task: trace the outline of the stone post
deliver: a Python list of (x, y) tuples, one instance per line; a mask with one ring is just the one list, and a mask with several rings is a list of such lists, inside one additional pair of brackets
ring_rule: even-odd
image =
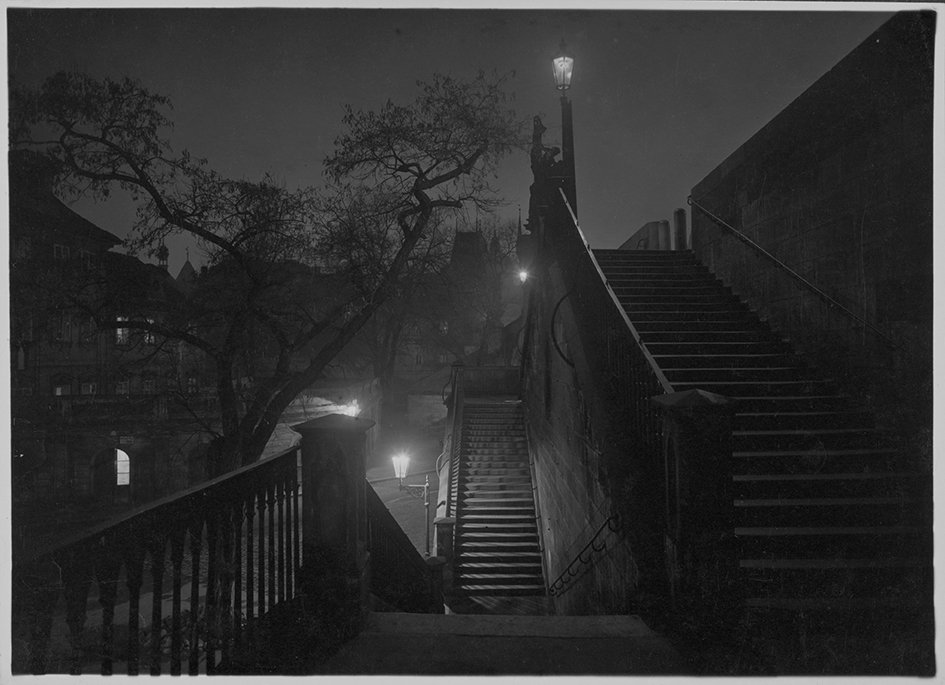
[(687, 232), (687, 215), (685, 209), (679, 208), (674, 211), (674, 223), (675, 245), (675, 250), (685, 250), (689, 249), (689, 244)]
[(661, 251), (668, 251), (672, 249), (672, 237), (669, 226), (669, 222), (665, 220), (660, 220), (658, 223), (657, 236), (657, 249)]
[(671, 597), (674, 606), (684, 605), (697, 611), (719, 616), (726, 612), (733, 597), (736, 558), (733, 549), (731, 469), (733, 404), (726, 397), (700, 390), (690, 390), (653, 397), (652, 402), (663, 411), (663, 441), (666, 527), (665, 550)]
[(374, 425), (373, 421), (335, 414), (314, 419), (292, 427), (301, 434), (302, 494), (302, 566), (300, 570), (300, 590), (303, 614), (314, 619), (314, 625), (330, 632), (330, 638), (343, 639), (356, 634), (369, 607), (369, 569), (368, 565), (365, 463), (365, 433)]
[(455, 517), (439, 517), (434, 520), (434, 547), (436, 558), (443, 559), (443, 564), (440, 582), (442, 586), (442, 592), (447, 595), (451, 594), (453, 583), (452, 577), (454, 530), (456, 521)]

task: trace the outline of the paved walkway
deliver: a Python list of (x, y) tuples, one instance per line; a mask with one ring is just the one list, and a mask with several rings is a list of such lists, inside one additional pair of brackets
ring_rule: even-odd
[(684, 662), (668, 641), (652, 631), (637, 616), (494, 616), (376, 613), (369, 616), (365, 629), (355, 638), (344, 645), (325, 665), (321, 673), (339, 675), (608, 675), (679, 674), (686, 672)]

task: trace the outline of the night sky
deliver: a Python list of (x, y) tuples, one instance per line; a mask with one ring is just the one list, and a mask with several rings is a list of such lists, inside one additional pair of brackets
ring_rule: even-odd
[[(478, 69), (514, 71), (515, 106), (524, 119), (540, 113), (548, 130), (544, 143), (560, 145), (560, 112), (550, 61), (563, 37), (575, 58), (573, 101), (578, 199), (582, 229), (595, 247), (615, 247), (646, 221), (671, 218), (695, 184), (886, 20), (890, 14), (873, 12), (473, 10), (263, 9), (110, 9), (10, 10), (8, 14), (9, 72), (16, 81), (32, 85), (58, 70), (79, 70), (98, 76), (133, 76), (174, 101), (172, 145), (209, 159), (211, 166), (230, 176), (257, 179), (267, 172), (290, 187), (323, 183), (322, 163), (339, 131), (344, 104), (373, 109), (390, 100), (412, 101), (417, 79), (426, 80), (435, 72), (471, 77)], [(496, 183), (507, 203), (500, 218), (513, 219), (527, 207), (531, 176), (525, 151), (505, 162)], [(76, 204), (74, 208), (108, 230), (125, 236), (134, 214), (129, 205), (114, 200), (107, 205)], [(184, 259), (183, 242), (171, 243), (170, 268), (175, 275)]]

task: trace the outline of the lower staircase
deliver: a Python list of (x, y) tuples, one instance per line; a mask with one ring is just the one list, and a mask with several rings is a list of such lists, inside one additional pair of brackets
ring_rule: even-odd
[(930, 480), (891, 436), (878, 429), (872, 415), (857, 408), (854, 400), (804, 362), (789, 342), (777, 334), (688, 252), (593, 250), (599, 266), (643, 343), (676, 392), (696, 388), (727, 396), (736, 402), (733, 430), (734, 529), (743, 599), (750, 612), (815, 612), (856, 622), (864, 609), (907, 614), (931, 607)]
[[(492, 609), (500, 613), (544, 613), (545, 584), (543, 577), (534, 498), (529, 465), (522, 406), (517, 399), (476, 400), (468, 398), (464, 406), (460, 457), (457, 482), (453, 594), (473, 600), (465, 605)], [(513, 598), (533, 598), (529, 601), (509, 602)]]

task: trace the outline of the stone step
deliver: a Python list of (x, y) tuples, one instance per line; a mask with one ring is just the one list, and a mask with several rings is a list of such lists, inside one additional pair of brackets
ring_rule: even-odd
[(753, 331), (771, 333), (771, 329), (765, 324), (747, 317), (716, 318), (711, 320), (688, 320), (680, 318), (671, 319), (643, 318), (634, 316), (630, 319), (638, 332), (645, 338), (649, 335), (658, 333), (683, 332), (714, 332), (737, 331)]
[(786, 492), (795, 497), (830, 497), (839, 492), (850, 497), (884, 496), (895, 497), (906, 497), (917, 491), (919, 474), (915, 472), (871, 472), (841, 472), (835, 473), (781, 474), (741, 474), (733, 476), (732, 493), (735, 498), (767, 498), (784, 497)]
[(463, 568), (460, 571), (456, 579), (461, 587), (473, 584), (504, 585), (535, 585), (542, 586), (542, 578), (540, 573), (536, 574), (491, 572), (489, 571), (474, 571)]
[(465, 470), (466, 477), (518, 477), (522, 476), (527, 477), (529, 474), (528, 466), (503, 468), (486, 466), (482, 467), (477, 467), (470, 464)]
[(636, 309), (628, 313), (628, 317), (635, 326), (648, 323), (700, 325), (705, 324), (713, 325), (766, 326), (764, 322), (760, 321), (755, 313), (743, 306), (738, 306), (728, 310), (691, 310), (687, 311), (671, 308), (656, 308), (646, 311)]
[(622, 303), (625, 299), (631, 302), (639, 300), (654, 301), (660, 301), (668, 303), (687, 302), (694, 302), (737, 301), (730, 289), (715, 283), (663, 283), (659, 284), (643, 282), (622, 282), (618, 280), (610, 280), (609, 284), (611, 289)]
[(484, 550), (467, 550), (458, 553), (458, 558), (461, 564), (487, 564), (491, 565), (514, 564), (540, 564), (541, 552), (536, 550), (511, 552), (507, 551), (500, 552)]
[(326, 675), (389, 676), (452, 676), (537, 675), (560, 676), (677, 674), (686, 672), (685, 663), (668, 641), (652, 631), (637, 616), (547, 616), (458, 614), (413, 614), (391, 612), (368, 614), (360, 634), (342, 645), (318, 672)]
[(790, 492), (785, 492), (783, 496), (774, 498), (735, 499), (733, 523), (737, 527), (838, 526), (861, 526), (916, 525), (920, 524), (914, 502), (911, 498), (891, 496), (847, 497), (838, 492), (835, 497), (792, 497)]
[(526, 530), (521, 530), (522, 526), (516, 524), (509, 526), (478, 524), (468, 525), (462, 522), (458, 527), (458, 537), (464, 540), (477, 541), (495, 540), (505, 542), (533, 542), (537, 544), (536, 530), (534, 526), (525, 526)]
[(760, 328), (755, 329), (747, 327), (743, 329), (702, 330), (641, 331), (643, 342), (648, 345), (655, 343), (665, 343), (680, 342), (684, 343), (707, 342), (780, 342), (771, 332)]
[(871, 414), (861, 411), (834, 411), (832, 412), (740, 412), (735, 415), (733, 421), (733, 427), (737, 430), (774, 430), (778, 428), (796, 428), (801, 427), (810, 429), (827, 428), (874, 428), (875, 420)]
[(791, 365), (796, 362), (797, 356), (783, 352), (753, 353), (720, 353), (710, 354), (700, 353), (694, 349), (684, 353), (653, 353), (654, 360), (661, 369), (668, 371), (677, 368), (753, 368), (757, 367), (766, 368)]
[(747, 367), (725, 367), (681, 368), (663, 369), (665, 376), (672, 384), (687, 383), (695, 385), (705, 382), (748, 381), (755, 382), (799, 380), (810, 376), (811, 372), (804, 367), (795, 366)]
[(849, 397), (837, 394), (825, 394), (823, 395), (805, 395), (751, 396), (743, 395), (731, 398), (736, 402), (736, 411), (753, 413), (764, 412), (782, 412), (793, 413), (799, 411), (815, 412), (832, 411), (842, 411), (850, 408), (852, 402)]
[(481, 520), (472, 521), (465, 516), (461, 528), (462, 532), (484, 532), (488, 531), (505, 532), (528, 532), (534, 535), (537, 530), (535, 520), (531, 519), (515, 522), (488, 520)]
[(457, 548), (460, 553), (473, 552), (481, 552), (494, 554), (526, 552), (534, 552), (539, 550), (537, 541), (522, 541), (516, 540), (506, 541), (484, 540), (466, 540), (464, 539), (457, 542)]
[(735, 430), (732, 434), (733, 450), (738, 452), (763, 450), (794, 451), (870, 448), (892, 445), (892, 438), (887, 432), (869, 428), (820, 428), (815, 429), (747, 430)]
[(544, 595), (546, 591), (543, 584), (524, 584), (520, 585), (502, 584), (472, 583), (468, 584), (464, 583), (460, 583), (454, 586), (454, 591), (458, 594), (468, 596), (507, 596), (512, 595), (517, 596)]
[(726, 298), (722, 300), (707, 302), (670, 302), (662, 300), (632, 300), (618, 297), (619, 302), (632, 321), (638, 313), (653, 312), (665, 313), (670, 312), (687, 312), (705, 315), (711, 315), (741, 313), (745, 314), (749, 311), (747, 305), (733, 298)]
[(684, 342), (662, 343), (649, 343), (645, 344), (648, 351), (654, 355), (703, 356), (710, 357), (714, 355), (736, 355), (787, 354), (791, 349), (789, 342), (773, 340), (760, 342), (745, 341), (721, 342)]
[(530, 495), (527, 497), (517, 497), (513, 495), (503, 496), (491, 496), (487, 493), (479, 493), (474, 496), (467, 495), (463, 497), (462, 505), (467, 508), (473, 507), (477, 509), (477, 513), (484, 513), (480, 509), (484, 508), (496, 511), (507, 511), (513, 509), (529, 509), (533, 511), (534, 501)]
[(895, 557), (912, 554), (919, 544), (925, 532), (923, 526), (892, 524), (888, 525), (831, 525), (809, 526), (798, 525), (768, 526), (735, 526), (734, 533), (741, 558), (813, 558), (825, 556), (835, 558), (872, 558)]

